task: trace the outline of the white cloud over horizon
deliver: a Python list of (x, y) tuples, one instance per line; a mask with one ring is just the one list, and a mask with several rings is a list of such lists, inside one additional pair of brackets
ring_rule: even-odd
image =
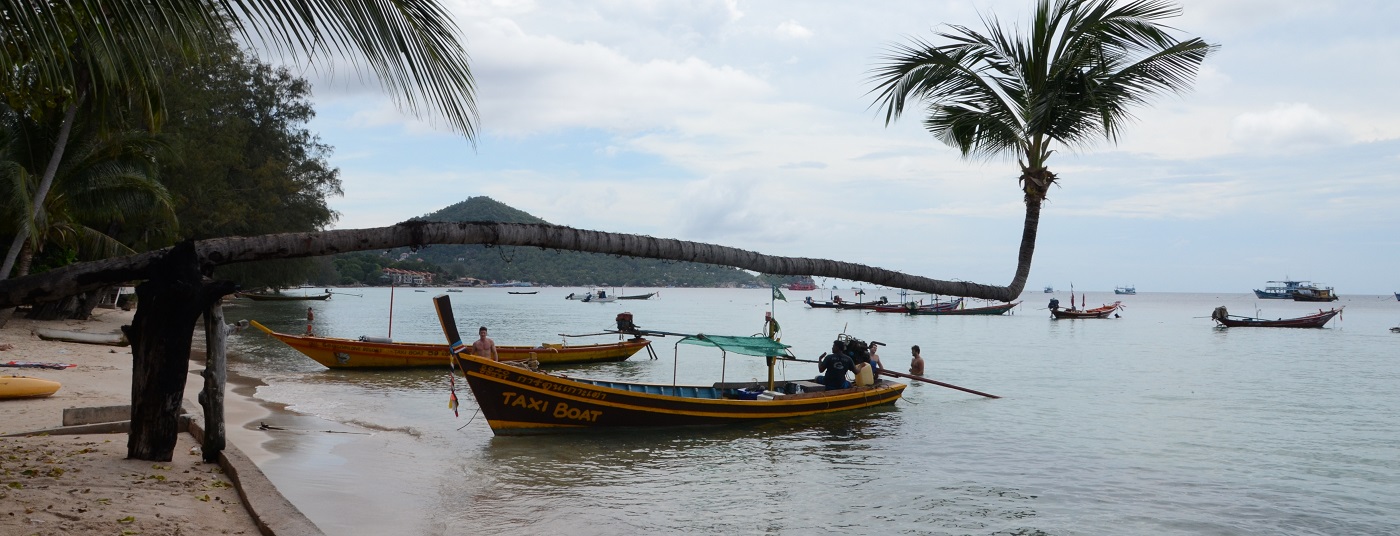
[[(854, 261), (944, 278), (1006, 277), (1024, 217), (1013, 160), (967, 161), (923, 131), (916, 112), (887, 127), (871, 105), (865, 74), (886, 46), (910, 36), (929, 38), (940, 22), (982, 28), (977, 15), (994, 13), (1006, 23), (1025, 18), (1030, 1), (894, 2), (875, 10), (839, 3), (818, 11), (785, 2), (623, 0), (542, 4), (498, 0), (451, 2), (472, 55), (483, 119), (477, 149), (439, 127), (403, 114), (375, 89), (346, 82), (318, 96), (317, 131), (338, 150), (331, 163), (341, 167), (347, 196), (331, 203), (343, 213), (339, 228), (385, 225), (430, 212), (474, 195), (486, 195), (559, 224), (713, 242), (778, 254), (828, 257), (833, 242), (868, 244), (873, 257)], [(1171, 24), (1223, 46), (1203, 67), (1192, 92), (1159, 98), (1140, 110), (1117, 144), (1103, 142), (1081, 152), (1060, 148), (1049, 164), (1063, 179), (1044, 209), (1034, 277), (1080, 269), (1066, 252), (1099, 245), (1108, 255), (1132, 251), (1135, 271), (1178, 265), (1181, 250), (1155, 249), (1155, 238), (1168, 235), (1207, 266), (1231, 255), (1257, 262), (1303, 254), (1265, 253), (1271, 232), (1319, 233), (1340, 250), (1367, 257), (1363, 265), (1394, 268), (1400, 254), (1349, 244), (1375, 227), (1399, 224), (1384, 208), (1399, 200), (1400, 114), (1382, 97), (1400, 81), (1400, 42), (1380, 20), (1400, 20), (1400, 6), (1376, 0), (1279, 5), (1261, 0), (1185, 1), (1185, 15)], [(1172, 270), (1150, 277), (1125, 275), (1144, 288), (1210, 288), (1209, 276)], [(1400, 281), (1381, 281), (1380, 269), (1351, 268), (1356, 285), (1399, 286)], [(1242, 245), (1219, 232), (1230, 227), (1261, 229), (1261, 236)], [(911, 254), (948, 248), (973, 258)], [(940, 274), (945, 266), (969, 267), (976, 273)], [(1364, 212), (1362, 227), (1339, 215)], [(1320, 273), (1312, 277), (1342, 284), (1343, 277)], [(1114, 237), (1141, 233), (1142, 244)], [(1258, 271), (1292, 271), (1287, 267), (1257, 266)]]

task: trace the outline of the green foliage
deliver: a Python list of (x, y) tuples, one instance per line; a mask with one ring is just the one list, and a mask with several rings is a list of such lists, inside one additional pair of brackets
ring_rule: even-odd
[[(1202, 61), (1218, 47), (1196, 38), (1178, 40), (1162, 21), (1180, 14), (1180, 8), (1166, 0), (1136, 0), (1120, 4), (1117, 0), (1038, 0), (1031, 23), (1025, 27), (1000, 28), (996, 18), (985, 18), (985, 34), (954, 24), (936, 35), (946, 44), (935, 44), (915, 37), (909, 44), (894, 45), (872, 74), (878, 106), (884, 109), (887, 124), (898, 118), (909, 104), (923, 103), (924, 127), (944, 144), (957, 148), (967, 157), (1013, 156), (1032, 171), (1042, 168), (1052, 152), (1051, 142), (1082, 149), (1098, 139), (1117, 140), (1133, 106), (1143, 105), (1156, 94), (1187, 91)], [(1034, 192), (1043, 197), (1043, 183)]]
[(314, 116), (308, 83), (283, 69), (274, 69), (244, 56), (231, 42), (199, 63), (171, 65), (177, 73), (165, 87), (169, 115), (163, 131), (174, 141), (180, 158), (163, 161), (163, 179), (176, 201), (181, 240), (318, 230), (335, 221), (337, 215), (327, 206), (326, 197), (341, 194), (338, 172), (325, 161), (332, 150), (303, 127)]
[[(175, 74), (164, 87), (169, 114), (163, 130), (175, 146), (177, 157), (163, 160), (163, 179), (176, 202), (181, 240), (321, 230), (338, 217), (327, 205), (327, 197), (341, 194), (338, 172), (325, 161), (332, 150), (303, 127), (314, 116), (308, 83), (283, 69), (276, 69), (246, 57), (232, 42), (227, 41), (198, 63), (171, 63), (170, 68)], [(314, 280), (319, 284), (339, 284), (330, 263), (312, 258), (248, 263), (220, 268), (219, 275), (248, 288), (291, 286)]]
[(5, 217), (0, 222), (0, 234), (8, 243), (19, 229), (28, 229), (28, 242), (23, 250), (39, 261), (27, 271), (21, 261), (18, 272), (37, 273), (71, 262), (100, 259), (169, 244), (175, 218), (168, 193), (157, 179), (156, 159), (166, 153), (166, 145), (158, 136), (139, 130), (103, 128), (104, 122), (91, 121), (82, 116), (72, 127), (64, 157), (56, 169), (50, 189), (37, 216), (29, 218), (35, 213), (32, 198), (52, 154), (59, 129), (59, 117), (41, 121), (0, 103), (0, 201)]

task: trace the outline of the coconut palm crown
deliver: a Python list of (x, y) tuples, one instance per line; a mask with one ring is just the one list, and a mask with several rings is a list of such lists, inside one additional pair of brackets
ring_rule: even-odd
[(1131, 115), (1129, 109), (1165, 92), (1180, 93), (1188, 90), (1203, 60), (1219, 47), (1196, 38), (1178, 40), (1161, 21), (1181, 14), (1180, 8), (1166, 0), (1138, 0), (1122, 3), (1115, 0), (1039, 0), (1026, 33), (1004, 30), (993, 16), (984, 18), (985, 34), (955, 24), (936, 34), (946, 44), (935, 44), (918, 38), (892, 46), (871, 74), (877, 106), (883, 109), (887, 126), (900, 117), (911, 100), (925, 106), (924, 127), (940, 141), (959, 150), (965, 158), (1015, 157), (1022, 168), (1019, 183), (1028, 206), (1017, 272), (1010, 287), (1019, 295), (1028, 276), (1041, 205), (1057, 178), (1045, 165), (1056, 144), (1078, 149), (1102, 139), (1115, 142)]

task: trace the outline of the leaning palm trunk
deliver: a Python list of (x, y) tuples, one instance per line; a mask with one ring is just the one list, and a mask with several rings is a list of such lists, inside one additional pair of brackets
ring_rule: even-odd
[[(937, 280), (869, 266), (833, 260), (770, 256), (755, 252), (711, 244), (618, 233), (610, 233), (543, 224), (408, 222), (389, 227), (210, 239), (194, 243), (199, 263), (209, 269), (221, 265), (262, 260), (332, 255), (347, 252), (443, 244), (483, 244), (495, 246), (524, 246), (722, 265), (778, 275), (805, 275), (838, 278), (930, 293), (1009, 301), (1015, 299), (1024, 287), (1039, 211), (1039, 203), (1028, 212), (1029, 252), (1023, 237), (1022, 265), (1010, 286), (994, 286), (961, 281)], [(169, 249), (78, 264), (15, 280), (0, 281), (0, 307), (8, 307), (76, 293), (126, 281), (149, 278), (153, 264), (165, 255)]]

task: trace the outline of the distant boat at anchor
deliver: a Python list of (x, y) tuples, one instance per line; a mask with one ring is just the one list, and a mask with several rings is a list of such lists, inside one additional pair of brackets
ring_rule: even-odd
[[(1307, 291), (1314, 291), (1306, 294), (1311, 295), (1317, 294), (1317, 291), (1325, 290), (1331, 295), (1332, 287), (1321, 289), (1310, 281), (1302, 280), (1281, 280), (1279, 281), (1268, 281), (1268, 285), (1264, 290), (1254, 289), (1256, 296), (1261, 299), (1295, 299), (1300, 292)], [(1334, 301), (1336, 298), (1330, 299), (1314, 300), (1306, 299), (1298, 301)]]
[(1136, 291), (1135, 286), (1131, 285), (1127, 285), (1129, 286), (1115, 287), (1114, 293), (1118, 295), (1135, 295)]

